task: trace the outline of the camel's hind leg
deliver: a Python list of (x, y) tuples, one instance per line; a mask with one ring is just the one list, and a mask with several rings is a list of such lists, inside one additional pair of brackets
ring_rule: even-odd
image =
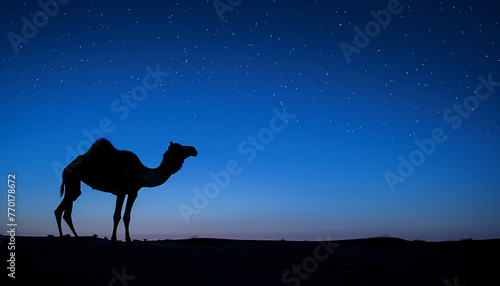
[(73, 203), (71, 200), (68, 204), (67, 208), (65, 209), (63, 217), (66, 222), (70, 228), (76, 238), (80, 241), (80, 240), (74, 228), (72, 221), (71, 212), (72, 214)]
[(73, 206), (73, 202), (78, 198), (81, 193), (80, 187), (80, 181), (72, 180), (67, 180), (66, 185), (66, 191), (63, 199), (59, 206), (58, 206), (54, 212), (56, 217), (56, 219), (58, 226), (60, 238), (64, 240), (64, 237), (62, 232), (61, 223), (61, 216), (62, 216), (70, 228), (76, 238), (80, 241), (78, 236), (73, 225), (71, 215)]
[(68, 201), (65, 196), (59, 205), (54, 212), (56, 219), (57, 224), (60, 237), (62, 240), (64, 237), (62, 231), (61, 221), (63, 213), (67, 206), (68, 202)]
[(62, 239), (63, 236), (61, 226), (61, 220), (63, 211), (63, 207), (64, 199), (63, 200), (59, 205), (54, 212), (56, 219), (57, 224), (59, 233), (59, 235)]

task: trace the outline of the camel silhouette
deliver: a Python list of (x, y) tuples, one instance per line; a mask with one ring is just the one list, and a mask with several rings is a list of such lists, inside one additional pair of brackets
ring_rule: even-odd
[(66, 221), (77, 240), (82, 241), (78, 236), (73, 225), (71, 215), (74, 201), (81, 195), (81, 181), (93, 189), (117, 195), (115, 211), (113, 216), (114, 224), (111, 239), (112, 244), (117, 244), (116, 232), (121, 216), (121, 212), (125, 196), (128, 196), (123, 219), (125, 227), (126, 243), (132, 244), (129, 233), (130, 213), (139, 190), (143, 187), (155, 187), (163, 184), (182, 167), (184, 160), (191, 156), (197, 156), (196, 148), (189, 146), (183, 146), (179, 144), (170, 142), (168, 150), (164, 153), (162, 163), (156, 168), (152, 169), (144, 166), (136, 155), (129, 151), (118, 150), (106, 139), (102, 138), (96, 141), (85, 154), (79, 156), (68, 165), (63, 171), (60, 195), (64, 197), (58, 207), (54, 211), (61, 239), (65, 241), (61, 228), (61, 216)]

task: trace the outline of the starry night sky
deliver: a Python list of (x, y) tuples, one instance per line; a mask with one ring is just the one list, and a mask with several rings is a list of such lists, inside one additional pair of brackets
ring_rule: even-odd
[[(132, 211), (131, 238), (184, 238), (193, 236), (256, 239), (339, 239), (387, 235), (410, 239), (438, 240), (500, 237), (500, 31), (500, 16), (487, 1), (343, 1), (137, 1), (61, 1), (59, 6), (48, 5), (46, 13), (36, 1), (2, 1), (0, 54), (1, 172), (6, 182), (8, 173), (16, 173), (18, 235), (45, 235), (58, 233), (53, 213), (60, 201), (61, 170), (78, 154), (85, 152), (93, 140), (104, 135), (118, 148), (133, 151), (147, 167), (156, 167), (171, 141), (196, 147), (200, 156), (187, 159), (182, 169), (159, 188), (142, 189)], [(83, 193), (74, 205), (73, 219), (79, 235), (111, 236), (115, 196), (82, 186)], [(227, 173), (228, 163), (233, 172), (225, 182), (217, 182), (213, 175)], [(7, 209), (7, 193), (0, 198), (1, 209)], [(209, 197), (203, 200), (198, 194), (207, 189)], [(119, 225), (119, 239), (123, 239), (123, 224)], [(7, 220), (3, 214), (0, 222), (5, 227)]]

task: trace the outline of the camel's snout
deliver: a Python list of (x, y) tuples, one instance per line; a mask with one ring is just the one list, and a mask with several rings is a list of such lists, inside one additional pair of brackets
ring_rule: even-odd
[(186, 147), (187, 154), (190, 156), (196, 157), (198, 154), (197, 150), (193, 147), (189, 146), (190, 147)]

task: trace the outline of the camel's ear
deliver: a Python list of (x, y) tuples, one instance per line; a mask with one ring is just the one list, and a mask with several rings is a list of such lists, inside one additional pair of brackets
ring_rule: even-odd
[(173, 144), (173, 142), (170, 142), (170, 146), (174, 145)]

